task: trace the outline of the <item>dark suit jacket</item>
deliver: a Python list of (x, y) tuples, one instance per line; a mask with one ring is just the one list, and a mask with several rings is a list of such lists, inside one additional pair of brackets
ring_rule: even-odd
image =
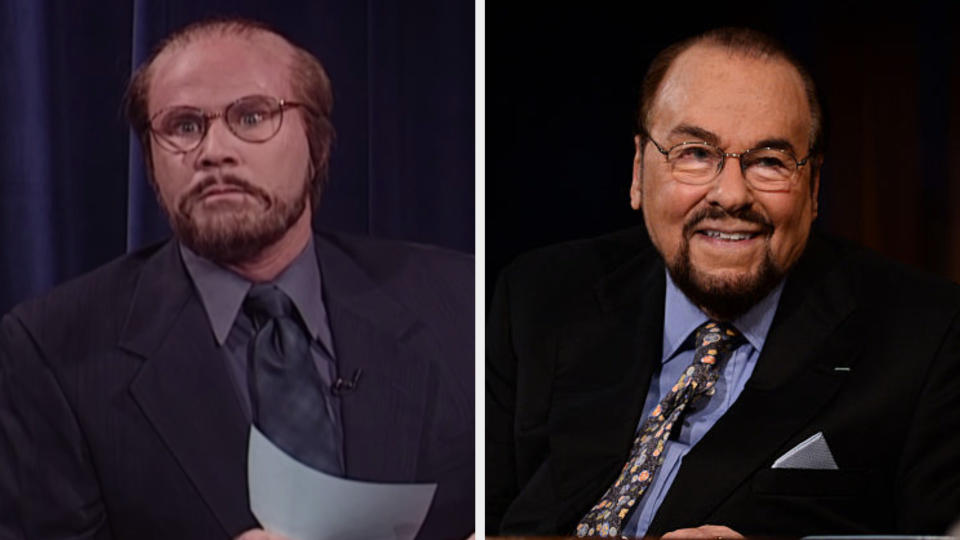
[[(648, 533), (719, 523), (745, 534), (797, 536), (818, 533), (915, 532), (942, 533), (960, 514), (960, 300), (956, 287), (815, 234), (799, 264), (790, 274), (758, 364), (738, 400), (688, 454)], [(642, 227), (595, 239), (548, 248), (520, 259), (502, 274), (488, 323), (486, 492), (488, 532), (568, 533), (615, 479), (626, 460), (655, 365), (661, 356), (665, 268)], [(840, 470), (771, 469), (776, 458), (817, 432), (823, 433)]]
[[(249, 508), (246, 470), (248, 426), (224, 360), (173, 241), (117, 260), (42, 297), (15, 308), (0, 324), (0, 538), (227, 539), (258, 525)], [(440, 485), (419, 538), (465, 538), (473, 528), (473, 263), (470, 257), (405, 244), (318, 234), (315, 243), (340, 374), (347, 376), (362, 368), (364, 373), (356, 390), (342, 399), (346, 475), (355, 479), (394, 482), (436, 482)]]

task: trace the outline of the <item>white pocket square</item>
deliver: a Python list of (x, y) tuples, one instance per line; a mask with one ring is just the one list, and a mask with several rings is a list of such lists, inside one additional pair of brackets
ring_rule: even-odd
[(772, 465), (772, 469), (805, 469), (838, 470), (838, 467), (821, 431), (802, 442), (778, 458)]

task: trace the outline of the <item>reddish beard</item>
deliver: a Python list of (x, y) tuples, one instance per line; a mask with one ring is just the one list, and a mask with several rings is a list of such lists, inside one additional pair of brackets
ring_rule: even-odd
[[(310, 198), (310, 181), (305, 179), (302, 189), (294, 199), (289, 201), (280, 198), (242, 178), (230, 174), (217, 178), (212, 176), (205, 178), (194, 186), (177, 201), (175, 210), (164, 207), (175, 235), (188, 248), (202, 257), (223, 264), (237, 264), (255, 259), (263, 250), (279, 241), (302, 215)], [(210, 203), (204, 202), (209, 190), (224, 187), (245, 194), (242, 201), (215, 201)]]

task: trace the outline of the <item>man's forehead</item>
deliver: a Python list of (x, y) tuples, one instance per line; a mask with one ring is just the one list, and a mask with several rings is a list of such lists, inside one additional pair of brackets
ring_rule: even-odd
[(262, 30), (242, 35), (214, 33), (195, 37), (183, 43), (174, 43), (158, 55), (151, 66), (148, 100), (151, 113), (163, 107), (178, 104), (215, 107), (220, 106), (246, 95), (261, 94), (290, 99), (290, 72), (293, 52), (291, 46), (278, 36)]
[(781, 58), (765, 57), (712, 45), (697, 45), (678, 55), (663, 79), (650, 112), (650, 128), (669, 131), (681, 124), (694, 125), (717, 133), (722, 137), (734, 134), (750, 139), (809, 135), (810, 111), (802, 77), (794, 67)]

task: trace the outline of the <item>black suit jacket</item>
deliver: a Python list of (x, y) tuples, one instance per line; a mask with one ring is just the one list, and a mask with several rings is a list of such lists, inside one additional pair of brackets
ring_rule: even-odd
[[(40, 298), (16, 307), (0, 324), (0, 538), (197, 539), (229, 538), (258, 525), (249, 508), (246, 469), (248, 424), (199, 300), (173, 242), (117, 260)], [(357, 389), (342, 398), (346, 474), (349, 478), (391, 482), (438, 482), (438, 490), (419, 538), (463, 538), (473, 529), (473, 259), (427, 247), (330, 235), (316, 235), (315, 244), (340, 374), (364, 370)]]
[[(686, 457), (647, 534), (706, 524), (724, 524), (744, 534), (796, 536), (819, 533), (942, 533), (960, 514), (960, 296), (956, 287), (883, 260), (869, 253), (814, 234), (803, 257), (790, 273), (757, 367), (739, 398)], [(663, 264), (642, 227), (595, 239), (548, 248), (521, 258), (503, 273), (490, 310), (486, 397), (487, 531), (567, 534), (612, 483), (625, 463), (655, 365), (661, 354), (665, 279)], [(823, 433), (840, 470), (771, 469), (775, 459), (818, 431)]]

